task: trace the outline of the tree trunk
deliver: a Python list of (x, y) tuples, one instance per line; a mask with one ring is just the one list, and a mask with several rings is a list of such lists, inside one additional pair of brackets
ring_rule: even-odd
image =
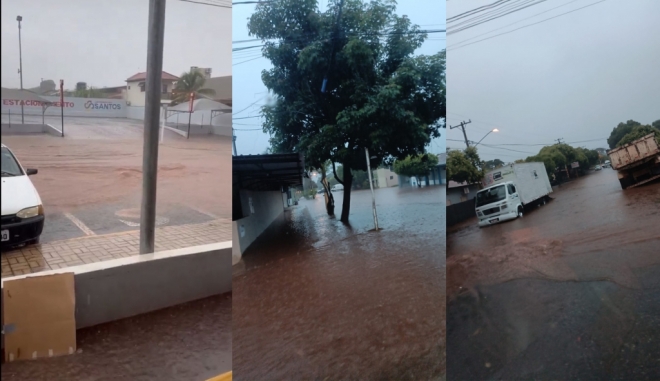
[(334, 199), (329, 186), (326, 175), (325, 168), (323, 168), (322, 172), (322, 177), (321, 184), (324, 190), (324, 196), (326, 207), (327, 214), (331, 216), (334, 215)]
[(341, 216), (340, 221), (345, 222), (343, 223), (348, 223), (349, 218), (350, 206), (350, 195), (352, 186), (353, 176), (350, 167), (344, 164), (343, 169), (343, 184), (344, 188), (343, 195), (343, 203)]

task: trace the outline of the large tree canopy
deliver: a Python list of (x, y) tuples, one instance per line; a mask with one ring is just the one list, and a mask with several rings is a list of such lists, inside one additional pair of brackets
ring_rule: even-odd
[(173, 91), (173, 97), (171, 103), (173, 105), (188, 102), (190, 98), (190, 94), (194, 93), (196, 99), (202, 96), (214, 96), (215, 92), (213, 89), (203, 88), (206, 80), (203, 74), (196, 70), (191, 69), (190, 71), (182, 74), (176, 84)]
[(319, 11), (316, 0), (280, 0), (258, 4), (248, 23), (249, 34), (264, 41), (263, 53), (272, 63), (273, 69), (262, 71), (262, 80), (275, 99), (274, 104), (263, 107), (264, 130), (272, 135), (271, 145), (279, 151), (304, 152), (307, 163), (319, 167), (327, 160), (343, 165), (344, 200), (341, 220), (347, 222), (353, 170), (366, 170), (365, 148), (368, 148), (372, 167), (411, 155), (421, 154), (433, 138), (439, 137), (446, 113), (445, 92), (445, 51), (429, 56), (412, 56), (427, 36), (405, 16), (396, 15), (395, 1), (391, 0), (343, 0), (343, 8), (339, 17), (340, 0), (331, 1), (326, 12)]
[(551, 177), (557, 169), (562, 169), (574, 162), (579, 162), (580, 169), (584, 170), (598, 163), (599, 159), (599, 155), (597, 151), (583, 148), (575, 148), (567, 144), (555, 144), (557, 145), (547, 146), (542, 148), (537, 155), (528, 157), (525, 162), (543, 162), (545, 166), (547, 173)]

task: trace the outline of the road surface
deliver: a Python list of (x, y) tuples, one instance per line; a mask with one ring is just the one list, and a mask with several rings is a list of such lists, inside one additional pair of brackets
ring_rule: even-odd
[[(302, 379), (361, 379), (432, 380), (441, 379), (444, 373), (445, 263), (445, 187), (436, 186), (420, 189), (379, 188), (376, 193), (380, 231), (374, 233), (370, 191), (352, 192), (350, 227), (326, 215), (323, 199), (303, 200), (287, 214), (285, 223), (274, 225), (244, 253), (245, 271), (233, 277), (234, 303), (234, 376), (236, 380), (267, 380)], [(335, 194), (337, 216), (341, 213), (342, 193)]]
[(551, 203), (527, 212), (523, 218), (481, 229), (476, 226), (476, 218), (451, 228), (447, 238), (447, 303), (448, 380), (546, 380), (561, 379), (660, 380), (660, 227), (660, 182), (622, 191), (614, 169), (604, 169), (556, 188)]

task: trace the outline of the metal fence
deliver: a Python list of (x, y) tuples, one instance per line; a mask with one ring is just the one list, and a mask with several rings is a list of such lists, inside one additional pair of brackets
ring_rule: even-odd
[(475, 198), (460, 203), (447, 206), (447, 211), (446, 216), (447, 226), (452, 226), (468, 219), (476, 216), (475, 211)]

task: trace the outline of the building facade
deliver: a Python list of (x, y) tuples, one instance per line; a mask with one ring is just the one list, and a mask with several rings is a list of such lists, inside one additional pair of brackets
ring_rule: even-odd
[(373, 172), (374, 184), (375, 187), (382, 188), (394, 187), (399, 185), (399, 176), (389, 168), (379, 168)]
[[(126, 88), (125, 97), (126, 105), (132, 107), (145, 107), (146, 76), (146, 72), (141, 72), (129, 77), (126, 81)], [(161, 80), (162, 92), (161, 97), (162, 101), (166, 101), (171, 98), (171, 94), (177, 81), (179, 78), (163, 70)]]

